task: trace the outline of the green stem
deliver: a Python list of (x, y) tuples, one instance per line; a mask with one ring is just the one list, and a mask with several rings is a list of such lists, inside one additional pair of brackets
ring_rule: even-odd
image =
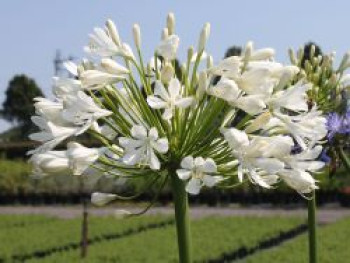
[(340, 146), (338, 149), (339, 155), (343, 163), (348, 171), (350, 171), (350, 160), (344, 151)]
[(316, 224), (316, 195), (314, 190), (311, 197), (313, 199), (308, 200), (308, 221), (309, 241), (309, 263), (317, 263), (317, 251)]
[(188, 196), (185, 190), (185, 183), (177, 177), (175, 171), (171, 172), (169, 171), (171, 178), (171, 182), (172, 186), (174, 203), (175, 207), (175, 215), (177, 234), (178, 243), (179, 261), (181, 263), (191, 263), (192, 261), (191, 241), (190, 232), (189, 210), (188, 201)]

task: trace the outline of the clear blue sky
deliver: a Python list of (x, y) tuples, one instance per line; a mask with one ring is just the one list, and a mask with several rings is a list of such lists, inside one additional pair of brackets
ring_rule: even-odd
[[(83, 56), (82, 47), (87, 43), (88, 35), (95, 26), (102, 26), (107, 18), (112, 18), (116, 23), (122, 38), (129, 43), (132, 39), (131, 28), (135, 21), (141, 25), (143, 45), (146, 57), (150, 57), (159, 39), (161, 30), (164, 26), (166, 14), (170, 11), (175, 13), (177, 20), (176, 30), (181, 39), (180, 51), (183, 55), (188, 45), (196, 45), (199, 31), (205, 22), (211, 22), (211, 36), (208, 46), (209, 52), (213, 54), (215, 62), (222, 57), (226, 49), (233, 44), (242, 45), (249, 40), (253, 40), (257, 47), (271, 46), (277, 50), (277, 59), (287, 62), (287, 48), (292, 47), (296, 48), (311, 39), (320, 45), (324, 52), (337, 51), (338, 57), (350, 48), (350, 14), (350, 1), (318, 1), (314, 0), (304, 1), (299, 0), (289, 1), (266, 0), (262, 1), (213, 1), (199, 0), (187, 1), (183, 0), (173, 1), (156, 0), (140, 1), (131, 0), (125, 1), (108, 0), (102, 1), (65, 0), (55, 1), (39, 0), (35, 1), (13, 0), (0, 2), (0, 29), (2, 34), (0, 45), (0, 103), (2, 103), (8, 82), (14, 74), (23, 73), (35, 79), (46, 95), (50, 95), (53, 71), (53, 60), (56, 49), (61, 49), (63, 55)], [(0, 132), (10, 125), (0, 120)]]

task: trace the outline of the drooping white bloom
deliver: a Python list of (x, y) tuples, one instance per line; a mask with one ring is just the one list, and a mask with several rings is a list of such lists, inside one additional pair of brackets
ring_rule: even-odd
[(29, 139), (37, 141), (44, 143), (34, 150), (29, 151), (28, 154), (41, 153), (52, 149), (67, 138), (76, 134), (80, 127), (69, 127), (59, 126), (51, 122), (40, 116), (33, 116), (31, 119), (36, 126), (38, 126), (41, 131), (39, 132), (33, 133), (29, 135)]
[(73, 175), (79, 175), (83, 174), (86, 169), (97, 160), (100, 155), (105, 149), (106, 148), (88, 148), (76, 142), (69, 142), (68, 144), (67, 155), (68, 159), (69, 157), (69, 163), (70, 167), (73, 172)]
[(140, 125), (134, 125), (131, 129), (131, 138), (125, 137), (120, 137), (119, 140), (120, 146), (123, 147), (125, 152), (122, 160), (125, 164), (130, 165), (134, 165), (138, 164), (145, 165), (149, 165), (152, 170), (159, 170), (161, 165), (157, 156), (155, 152), (165, 154), (168, 150), (168, 142), (167, 138), (159, 138), (157, 129), (154, 127), (147, 131), (146, 128)]
[(213, 159), (209, 158), (203, 159), (205, 158), (199, 157), (194, 158), (191, 156), (186, 156), (181, 162), (181, 169), (176, 170), (177, 174), (181, 180), (189, 180), (186, 186), (186, 191), (191, 194), (197, 195), (203, 186), (212, 187), (219, 182), (223, 180), (223, 176), (213, 175), (217, 173), (217, 168), (216, 164)]
[(245, 132), (232, 128), (229, 129), (224, 129), (222, 132), (227, 142), (230, 147), (235, 158), (239, 161), (238, 172), (238, 177), (241, 182), (243, 179), (243, 174), (247, 173), (252, 182), (256, 183), (263, 187), (268, 188), (272, 186), (266, 183), (267, 181), (260, 178), (259, 172), (264, 171), (267, 175), (271, 175), (275, 176), (277, 172), (281, 171), (284, 167), (284, 163), (278, 159), (290, 152), (293, 145), (293, 142), (291, 138), (287, 136), (261, 137), (255, 137), (250, 140)]
[(171, 35), (161, 41), (156, 50), (157, 50), (157, 53), (165, 59), (170, 60), (172, 60), (176, 58), (176, 55), (179, 44), (179, 37), (176, 35)]
[(148, 96), (147, 98), (147, 102), (151, 108), (158, 109), (165, 109), (165, 110), (162, 116), (165, 120), (170, 120), (173, 116), (175, 108), (176, 107), (182, 108), (186, 108), (193, 103), (193, 98), (189, 97), (181, 98), (181, 84), (177, 78), (172, 78), (168, 84), (168, 91), (160, 81), (156, 81), (154, 91), (154, 95)]
[(309, 193), (314, 190), (319, 188), (318, 187), (315, 180), (311, 175), (310, 173), (303, 170), (298, 170), (284, 169), (279, 172), (280, 177), (292, 188), (298, 191), (298, 192), (302, 194)]
[(94, 28), (94, 34), (89, 34), (90, 42), (88, 46), (83, 49), (88, 53), (95, 54), (103, 57), (122, 56), (128, 58), (134, 58), (134, 56), (130, 47), (130, 46), (125, 43), (121, 43), (114, 24), (111, 27), (111, 20), (107, 26), (108, 32), (101, 28)]
[(242, 58), (247, 61), (254, 61), (267, 60), (272, 59), (275, 53), (274, 49), (270, 48), (267, 48), (255, 50), (254, 51), (253, 42), (250, 41), (247, 43), (242, 55)]
[(299, 82), (294, 86), (289, 87), (288, 89), (277, 91), (268, 101), (269, 106), (271, 109), (278, 110), (281, 108), (283, 108), (294, 111), (298, 112), (301, 111), (308, 111), (307, 98), (307, 96), (306, 92), (311, 88), (311, 85)]
[(118, 197), (114, 194), (106, 193), (97, 192), (93, 192), (91, 196), (91, 200), (92, 204), (96, 205), (97, 206), (103, 206), (116, 199)]
[(75, 125), (80, 127), (80, 128), (77, 134), (80, 134), (84, 132), (97, 120), (104, 117), (111, 115), (112, 113), (110, 110), (103, 109), (96, 105), (92, 98), (80, 90), (76, 95), (67, 96), (67, 98), (65, 102), (66, 106), (62, 113), (63, 117), (68, 121)]
[(266, 106), (263, 99), (264, 97), (261, 95), (244, 95), (234, 80), (229, 79), (224, 77), (222, 77), (218, 83), (214, 86), (207, 90), (209, 94), (222, 99), (228, 102), (232, 106), (237, 107), (243, 110), (251, 115), (255, 115), (263, 111)]
[(271, 131), (276, 131), (284, 133), (290, 133), (294, 138), (299, 145), (304, 149), (306, 149), (308, 145), (313, 145), (317, 142), (323, 139), (327, 134), (326, 122), (326, 118), (322, 116), (322, 113), (315, 108), (314, 108), (307, 112), (301, 113), (299, 115), (291, 116), (277, 112), (273, 112), (275, 117), (270, 119), (270, 120), (264, 128)]
[(40, 177), (38, 178), (51, 174), (59, 174), (68, 173), (69, 171), (69, 161), (66, 155), (66, 151), (46, 151), (48, 152), (38, 153), (32, 156), (29, 161), (33, 164), (33, 175), (36, 177)]

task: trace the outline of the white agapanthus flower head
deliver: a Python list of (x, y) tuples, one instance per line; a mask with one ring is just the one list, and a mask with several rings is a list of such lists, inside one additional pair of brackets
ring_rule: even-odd
[[(72, 78), (54, 77), (53, 99), (35, 98), (36, 115), (32, 119), (40, 130), (29, 137), (43, 144), (31, 152), (31, 159), (37, 174), (68, 172), (74, 175), (86, 174), (89, 167), (93, 166), (96, 173), (126, 182), (143, 177), (146, 184), (145, 191), (152, 185), (159, 186), (159, 192), (171, 178), (172, 183), (182, 186), (189, 194), (197, 194), (209, 187), (229, 187), (248, 180), (254, 184), (266, 188), (276, 188), (281, 181), (303, 195), (318, 188), (312, 174), (323, 168), (323, 163), (317, 159), (322, 149), (321, 143), (326, 135), (326, 120), (316, 103), (310, 104), (308, 97), (313, 86), (298, 73), (300, 69), (293, 65), (284, 65), (274, 60), (275, 51), (271, 48), (255, 49), (252, 42), (248, 42), (241, 56), (230, 56), (214, 65), (212, 56), (206, 50), (211, 24), (205, 24), (198, 38), (196, 52), (192, 46), (187, 51), (187, 61), (178, 64), (180, 38), (175, 31), (175, 17), (170, 13), (159, 44), (154, 50), (154, 56), (149, 63), (144, 64), (140, 26), (134, 24), (133, 31), (136, 53), (129, 44), (123, 42), (114, 23), (108, 19), (105, 28), (95, 28), (85, 49), (90, 58), (77, 64), (64, 63)], [(97, 192), (92, 197), (92, 202), (99, 206), (123, 196)], [(96, 148), (89, 148), (80, 140), (85, 133), (90, 135)], [(55, 147), (67, 145), (67, 151), (56, 151)], [(300, 147), (300, 151), (296, 153), (293, 149)]]

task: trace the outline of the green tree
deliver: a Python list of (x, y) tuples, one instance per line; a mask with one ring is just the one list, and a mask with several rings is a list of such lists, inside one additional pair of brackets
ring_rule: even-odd
[(10, 81), (8, 87), (6, 91), (6, 98), (3, 104), (2, 117), (7, 120), (11, 122), (15, 122), (21, 126), (26, 126), (30, 125), (31, 121), (30, 119), (33, 114), (34, 116), (35, 111), (33, 103), (33, 99), (36, 97), (42, 97), (43, 93), (34, 80), (23, 74), (21, 75), (15, 75)]

